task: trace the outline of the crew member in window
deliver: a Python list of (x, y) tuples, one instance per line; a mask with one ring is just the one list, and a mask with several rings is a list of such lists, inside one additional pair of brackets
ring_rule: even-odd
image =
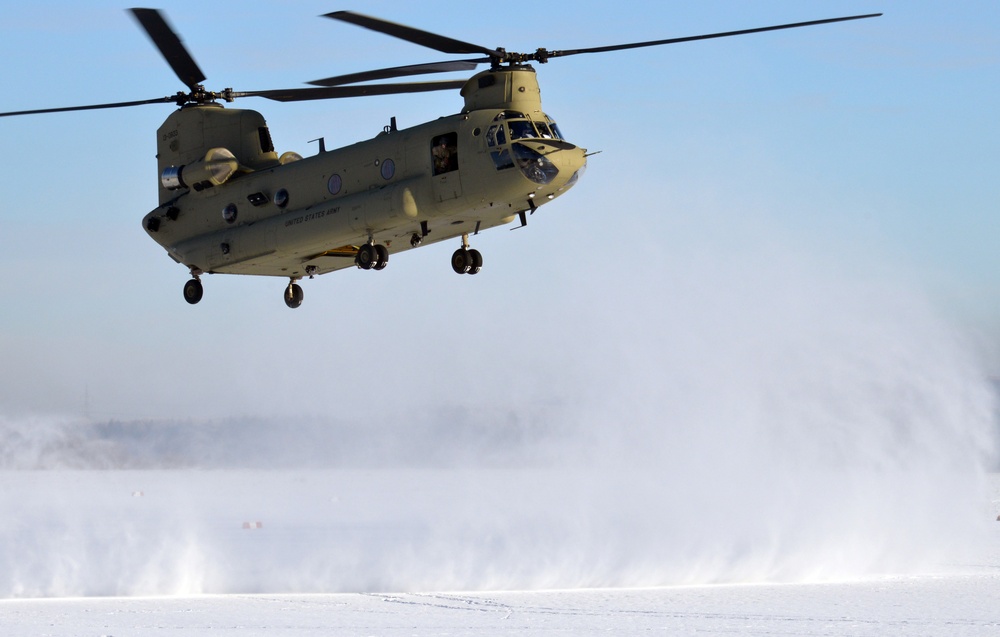
[(445, 173), (450, 170), (452, 151), (448, 146), (446, 137), (443, 136), (438, 139), (437, 144), (433, 147), (432, 152), (434, 163), (434, 175)]

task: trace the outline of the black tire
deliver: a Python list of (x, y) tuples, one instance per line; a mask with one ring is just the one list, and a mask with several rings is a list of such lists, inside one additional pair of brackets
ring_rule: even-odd
[(389, 253), (387, 248), (381, 244), (376, 244), (374, 248), (376, 255), (375, 264), (373, 265), (373, 269), (378, 271), (382, 270), (387, 266), (389, 258)]
[(187, 302), (188, 303), (193, 305), (198, 303), (203, 298), (203, 287), (200, 281), (196, 279), (192, 279), (185, 283), (183, 290), (184, 297)]
[(300, 307), (304, 298), (304, 294), (300, 286), (293, 283), (286, 288), (284, 294), (284, 299), (287, 306), (293, 309)]
[(472, 264), (472, 258), (469, 251), (464, 248), (460, 248), (453, 253), (451, 263), (454, 271), (459, 274), (464, 274), (468, 272)]
[(361, 269), (370, 270), (375, 265), (377, 258), (375, 248), (370, 244), (364, 244), (359, 249), (356, 258), (356, 263)]
[(481, 254), (478, 250), (472, 249), (469, 252), (471, 262), (470, 267), (467, 273), (471, 275), (477, 274), (481, 271), (483, 264), (483, 258)]

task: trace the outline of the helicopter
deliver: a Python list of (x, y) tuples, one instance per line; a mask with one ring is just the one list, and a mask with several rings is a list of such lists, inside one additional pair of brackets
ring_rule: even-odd
[[(469, 241), (484, 230), (517, 222), (523, 228), (539, 207), (568, 192), (586, 170), (588, 151), (565, 138), (554, 119), (543, 112), (534, 62), (544, 64), (557, 57), (640, 48), (872, 18), (882, 13), (865, 14), (651, 41), (587, 48), (521, 53), (483, 46), (354, 12), (338, 11), (321, 16), (391, 36), (446, 54), (478, 56), (457, 60), (407, 65), (336, 76), (310, 82), (312, 87), (262, 91), (206, 90), (204, 74), (160, 10), (133, 7), (130, 12), (188, 91), (145, 100), (0, 113), (0, 117), (164, 104), (177, 106), (157, 130), (158, 205), (141, 220), (144, 231), (191, 274), (182, 291), (188, 304), (197, 304), (205, 294), (201, 278), (205, 274), (259, 275), (288, 279), (282, 294), (287, 307), (298, 308), (304, 300), (300, 280), (350, 267), (378, 271), (387, 267), (391, 255), (443, 241), (461, 240), (450, 261), (454, 273), (474, 275), (483, 269), (483, 256)], [(328, 151), (321, 138), (317, 155), (305, 157), (291, 151), (278, 155), (261, 112), (222, 106), (240, 98), (256, 97), (283, 102), (410, 93), (458, 90), (465, 103), (458, 113), (404, 129), (397, 128), (395, 117), (373, 138)], [(471, 71), (488, 64), (489, 68), (462, 80), (380, 83), (376, 81), (437, 73)]]

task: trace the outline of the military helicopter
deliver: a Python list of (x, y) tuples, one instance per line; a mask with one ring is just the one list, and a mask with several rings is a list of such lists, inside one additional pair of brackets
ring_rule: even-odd
[[(842, 17), (677, 38), (589, 48), (521, 53), (482, 46), (353, 12), (337, 11), (324, 16), (446, 53), (478, 57), (373, 70), (314, 81), (311, 88), (238, 92), (228, 88), (216, 93), (203, 86), (206, 77), (159, 10), (135, 8), (130, 11), (189, 92), (147, 100), (1, 113), (5, 116), (166, 104), (178, 106), (157, 130), (158, 205), (141, 220), (146, 233), (192, 274), (182, 290), (186, 302), (196, 304), (203, 298), (202, 274), (235, 274), (273, 276), (288, 279), (283, 296), (288, 308), (300, 307), (304, 297), (298, 281), (349, 267), (379, 271), (387, 266), (390, 255), (437, 242), (461, 239), (450, 261), (456, 274), (477, 274), (483, 266), (482, 253), (470, 247), (470, 238), (484, 230), (518, 221), (521, 228), (539, 206), (564, 194), (577, 182), (586, 167), (588, 152), (565, 138), (554, 120), (543, 112), (533, 62), (543, 64), (557, 57), (655, 46), (871, 18), (881, 13)], [(395, 118), (374, 138), (329, 151), (320, 140), (319, 154), (307, 158), (293, 152), (276, 153), (265, 119), (258, 111), (222, 107), (238, 98), (257, 97), (283, 102), (433, 91), (458, 89), (465, 102), (461, 112), (406, 129), (397, 129)], [(489, 68), (463, 80), (370, 84), (374, 81), (442, 72), (468, 71), (488, 63)]]

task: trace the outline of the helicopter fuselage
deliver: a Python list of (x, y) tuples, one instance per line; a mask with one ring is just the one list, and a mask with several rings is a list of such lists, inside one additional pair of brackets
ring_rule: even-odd
[(263, 116), (252, 110), (224, 109), (215, 103), (185, 106), (172, 114), (158, 131), (160, 205), (144, 217), (143, 227), (174, 259), (194, 272), (282, 276), (292, 280), (354, 266), (360, 249), (366, 244), (383, 246), (388, 254), (460, 236), (465, 247), (469, 235), (525, 217), (526, 213), (562, 194), (575, 183), (587, 163), (585, 150), (565, 141), (554, 122), (542, 112), (535, 72), (529, 65), (489, 70), (472, 77), (463, 88), (464, 111), (404, 130), (389, 126), (372, 139), (308, 157), (274, 152)]

